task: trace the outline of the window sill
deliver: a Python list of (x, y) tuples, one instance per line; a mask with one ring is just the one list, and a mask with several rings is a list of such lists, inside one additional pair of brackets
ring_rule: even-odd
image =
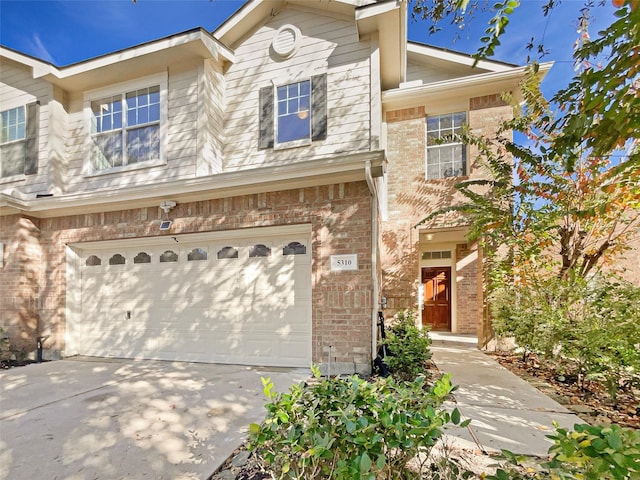
[(273, 149), (276, 150), (283, 150), (301, 147), (308, 146), (312, 145), (311, 139), (303, 139), (301, 140), (296, 140), (284, 143), (275, 143)]
[(454, 176), (444, 177), (434, 178), (428, 179), (430, 178), (425, 178), (425, 181), (430, 182), (438, 182), (457, 181), (455, 182), (463, 181), (469, 179), (469, 175), (461, 175), (459, 176)]
[(22, 174), (21, 175), (17, 175), (6, 177), (1, 177), (0, 180), (0, 184), (4, 184), (18, 182), (27, 180), (26, 179), (26, 175)]
[(125, 173), (133, 171), (151, 168), (161, 166), (166, 166), (167, 162), (164, 160), (155, 160), (157, 161), (152, 161), (134, 164), (121, 167), (116, 167), (84, 173), (83, 177), (87, 178), (98, 177), (106, 175)]

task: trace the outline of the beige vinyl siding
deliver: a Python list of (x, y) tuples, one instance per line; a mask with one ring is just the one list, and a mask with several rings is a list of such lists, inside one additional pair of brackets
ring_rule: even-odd
[(420, 80), (425, 84), (487, 73), (487, 70), (479, 68), (473, 68), (463, 65), (456, 65), (450, 62), (431, 58), (425, 58), (413, 53), (408, 53), (407, 58), (407, 82)]
[(204, 176), (222, 172), (223, 143), (225, 138), (224, 125), (224, 112), (225, 108), (224, 95), (224, 77), (219, 65), (207, 59), (204, 63), (200, 79), (200, 88), (201, 94), (199, 98), (198, 131), (199, 144), (198, 159), (196, 170), (196, 176)]
[(67, 190), (68, 175), (67, 177), (69, 155), (68, 154), (68, 140), (69, 134), (67, 106), (68, 104), (68, 96), (67, 92), (58, 87), (53, 87), (53, 99), (49, 103), (49, 116), (50, 122), (48, 126), (49, 148), (49, 155), (47, 165), (47, 178), (50, 185), (48, 192), (58, 196)]
[(0, 178), (0, 189), (19, 188), (22, 193), (29, 194), (48, 193), (48, 172), (49, 143), (50, 103), (53, 97), (53, 86), (42, 79), (32, 79), (31, 69), (15, 63), (4, 58), (0, 65), (0, 111), (40, 101), (38, 133), (38, 169), (36, 174), (26, 176), (18, 180), (10, 182)]
[[(237, 60), (226, 73), (226, 90), (225, 171), (238, 170), (255, 166), (284, 164), (342, 153), (369, 150), (370, 67), (369, 63), (370, 47), (369, 42), (359, 42), (354, 23), (305, 9), (288, 7), (239, 44), (233, 46)], [(259, 88), (274, 84), (279, 85), (302, 80), (327, 72), (327, 97), (328, 135), (326, 140), (316, 141), (308, 146), (286, 149), (258, 149), (259, 123)], [(281, 25), (293, 24), (301, 31), (302, 37), (297, 53), (287, 59), (278, 58), (272, 51), (271, 46), (274, 34)]]
[[(198, 86), (200, 65), (189, 65), (184, 67), (170, 68), (169, 74), (168, 97), (168, 127), (173, 125), (172, 119), (179, 115), (198, 114), (198, 99), (199, 91)], [(195, 176), (198, 140), (197, 135), (197, 123), (180, 123), (181, 128), (177, 126), (173, 129), (173, 133), (167, 135), (166, 155), (167, 161), (167, 168), (175, 171), (178, 175), (170, 178), (176, 180), (182, 178), (191, 178)]]

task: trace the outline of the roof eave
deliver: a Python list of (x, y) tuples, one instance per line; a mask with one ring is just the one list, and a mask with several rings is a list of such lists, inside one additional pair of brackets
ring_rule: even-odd
[(121, 189), (108, 189), (68, 195), (39, 198), (25, 198), (25, 194), (10, 192), (0, 193), (0, 209), (1, 215), (21, 213), (41, 218), (83, 213), (91, 213), (155, 205), (159, 200), (168, 197), (181, 202), (194, 201), (305, 187), (323, 184), (365, 180), (365, 166), (367, 161), (371, 162), (375, 176), (381, 176), (386, 161), (384, 151), (364, 152), (346, 156), (342, 155), (290, 164), (252, 169), (250, 173), (245, 170), (241, 170), (185, 180), (178, 180), (165, 183), (126, 187)]
[(140, 59), (147, 59), (146, 69), (155, 61), (161, 66), (166, 64), (166, 56), (174, 52), (181, 52), (180, 58), (184, 58), (186, 53), (195, 57), (204, 58), (210, 58), (221, 63), (235, 61), (234, 53), (205, 30), (198, 28), (132, 47), (73, 64), (63, 67), (57, 67), (51, 64), (39, 61), (28, 56), (3, 48), (0, 52), (4, 57), (32, 68), (33, 79), (42, 78), (58, 86), (72, 90), (80, 88), (90, 88), (94, 87), (89, 79), (95, 78), (97, 72), (103, 72), (120, 70), (129, 62), (133, 68), (126, 68), (127, 72), (135, 76), (135, 68), (141, 63)]
[(447, 61), (464, 66), (472, 67), (493, 72), (498, 72), (507, 71), (520, 66), (499, 61), (484, 59), (476, 61), (474, 56), (466, 53), (458, 52), (449, 49), (408, 41), (407, 52), (428, 57)]
[(377, 33), (380, 52), (381, 83), (384, 90), (396, 87), (406, 80), (407, 44), (407, 3), (401, 0), (388, 0), (356, 8), (356, 23), (359, 35), (361, 36)]
[[(422, 85), (405, 87), (388, 90), (382, 93), (382, 101), (385, 109), (404, 108), (417, 102), (423, 102), (427, 100), (436, 98), (440, 99), (446, 93), (460, 97), (480, 89), (496, 91), (512, 91), (516, 90), (521, 79), (525, 76), (527, 67), (517, 67), (504, 71), (483, 73), (475, 75), (440, 81)], [(538, 73), (542, 80), (553, 65), (553, 62), (547, 62), (539, 65)]]

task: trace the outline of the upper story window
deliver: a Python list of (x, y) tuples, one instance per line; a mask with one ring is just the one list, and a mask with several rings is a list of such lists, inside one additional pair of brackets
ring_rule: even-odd
[(464, 144), (453, 136), (462, 134), (463, 127), (466, 123), (466, 112), (460, 112), (436, 116), (427, 116), (426, 125), (427, 142), (426, 153), (426, 180), (463, 176), (467, 174), (466, 148)]
[(91, 102), (91, 107), (93, 116), (92, 129), (92, 136), (95, 147), (93, 156), (94, 167), (98, 170), (158, 159), (160, 155), (160, 142), (159, 138), (160, 120), (160, 92), (159, 86), (153, 86), (148, 88), (140, 89), (117, 96), (109, 97)]
[(85, 166), (85, 172), (101, 172), (116, 169), (142, 167), (164, 162), (163, 129), (166, 123), (166, 74), (126, 84), (87, 93), (85, 104), (89, 116), (90, 164)]
[(310, 99), (311, 97), (310, 86), (310, 80), (299, 82), (277, 87), (277, 143), (283, 143), (301, 140), (310, 140), (311, 127)]
[(0, 112), (0, 178), (5, 178), (33, 174), (37, 173), (37, 165), (38, 149), (37, 132), (39, 108), (38, 102), (25, 105), (18, 106)]
[(14, 108), (0, 112), (0, 136), (2, 144), (18, 140), (24, 140), (26, 133), (26, 118), (24, 106)]
[(314, 76), (301, 81), (275, 86), (264, 87), (260, 91), (260, 131), (259, 148), (284, 148), (307, 145), (313, 141), (325, 139), (327, 135), (327, 85), (326, 74)]

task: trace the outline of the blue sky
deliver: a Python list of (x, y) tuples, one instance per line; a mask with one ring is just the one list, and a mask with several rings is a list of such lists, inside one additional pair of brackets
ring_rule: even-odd
[[(140, 0), (135, 4), (130, 0), (0, 0), (0, 44), (62, 66), (197, 27), (213, 30), (243, 4), (244, 0)], [(572, 49), (577, 36), (576, 21), (583, 0), (563, 0), (548, 19), (541, 14), (542, 0), (521, 0), (522, 5), (516, 10), (501, 45), (496, 53), (495, 59), (523, 65), (528, 53), (524, 47), (531, 37), (544, 38), (544, 43), (551, 53), (542, 60), (557, 62), (543, 85), (545, 93), (551, 93), (567, 83), (573, 74)], [(436, 35), (429, 35), (425, 21), (410, 21), (409, 39), (472, 54), (479, 47), (479, 39), (492, 12), (477, 15), (461, 34), (461, 38), (454, 42), (456, 29), (443, 23), (443, 30)], [(592, 36), (600, 28), (612, 22), (614, 9), (607, 0), (605, 6), (593, 9)]]

